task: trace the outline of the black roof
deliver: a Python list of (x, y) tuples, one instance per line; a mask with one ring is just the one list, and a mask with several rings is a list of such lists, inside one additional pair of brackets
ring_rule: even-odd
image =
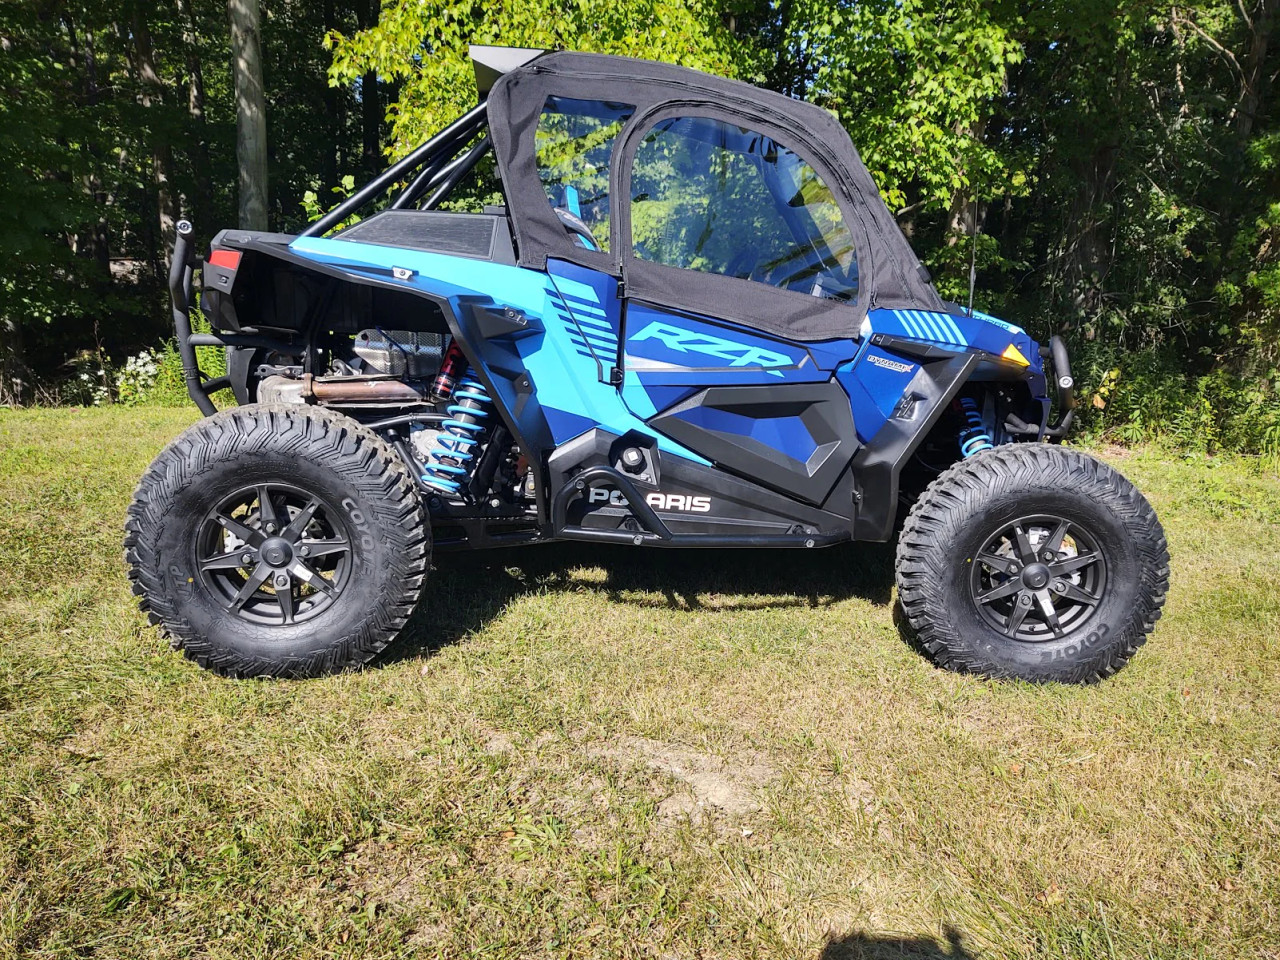
[[(494, 80), (488, 98), (489, 129), (512, 216), (520, 264), (541, 270), (549, 256), (626, 276), (631, 296), (736, 320), (796, 339), (816, 340), (854, 335), (871, 302), (879, 306), (943, 310), (942, 302), (879, 194), (845, 129), (832, 115), (818, 106), (746, 84), (667, 64), (599, 54), (552, 52), (526, 60)], [(548, 203), (537, 172), (535, 131), (548, 96), (621, 102), (636, 108), (618, 138), (611, 176), (611, 193), (620, 198), (620, 171), (643, 133), (657, 120), (675, 115), (694, 115), (747, 123), (799, 152), (817, 170), (837, 197), (854, 234), (860, 273), (860, 294), (856, 304), (827, 300), (729, 277), (676, 270), (628, 257), (629, 238), (611, 244), (609, 254), (585, 249), (573, 242)], [(628, 223), (627, 204), (619, 204), (613, 230)]]

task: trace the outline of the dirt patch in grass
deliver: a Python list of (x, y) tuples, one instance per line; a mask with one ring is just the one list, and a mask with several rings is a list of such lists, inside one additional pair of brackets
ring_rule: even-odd
[(660, 818), (669, 821), (698, 815), (720, 813), (733, 817), (756, 813), (762, 809), (761, 793), (777, 775), (777, 769), (761, 753), (747, 752), (728, 758), (707, 753), (686, 746), (638, 737), (624, 737), (614, 741), (588, 746), (588, 754), (626, 766), (647, 768), (677, 781), (678, 788), (658, 803), (657, 810)]

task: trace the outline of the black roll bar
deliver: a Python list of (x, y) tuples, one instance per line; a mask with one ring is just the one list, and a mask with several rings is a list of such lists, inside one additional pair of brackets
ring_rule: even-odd
[(389, 189), (391, 185), (434, 158), (437, 152), (454, 144), (461, 139), (470, 139), (487, 120), (487, 104), (482, 102), (412, 152), (366, 184), (346, 200), (301, 232), (300, 236), (321, 236), (342, 222), (369, 202)]
[[(458, 184), (476, 165), (490, 149), (491, 143), (486, 134), (465, 154), (443, 171), (440, 184), (433, 194), (423, 206), (424, 210), (432, 210), (455, 189)], [(434, 180), (429, 186), (434, 185)]]
[(189, 312), (192, 286), (193, 265), (192, 258), (192, 223), (181, 219), (176, 226), (176, 238), (172, 253), (169, 280), (174, 326), (188, 394), (204, 416), (212, 416), (217, 410), (209, 395), (216, 381), (204, 382), (199, 368), (192, 336)]

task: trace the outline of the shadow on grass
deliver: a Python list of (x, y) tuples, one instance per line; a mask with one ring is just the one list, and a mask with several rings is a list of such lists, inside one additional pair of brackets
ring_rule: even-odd
[(875, 935), (857, 932), (830, 940), (819, 955), (819, 960), (975, 960), (975, 955), (964, 946), (962, 936), (955, 928), (947, 927), (944, 932), (947, 942), (945, 946), (930, 938), (905, 938)]
[[(527, 593), (596, 590), (612, 603), (720, 613), (766, 608), (823, 607), (856, 596), (880, 605), (889, 603), (893, 581), (893, 546), (888, 544), (857, 544), (810, 551), (780, 550), (662, 550), (569, 543), (557, 543), (502, 551), (438, 554), (419, 606), (399, 638), (374, 663), (383, 665), (431, 653), (477, 630), (500, 615), (509, 603)], [(605, 570), (604, 582), (579, 578), (573, 572), (585, 567)], [(715, 595), (715, 605), (708, 606), (702, 598)]]

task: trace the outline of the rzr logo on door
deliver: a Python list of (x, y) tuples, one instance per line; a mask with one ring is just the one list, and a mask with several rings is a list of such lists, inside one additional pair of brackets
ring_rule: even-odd
[[(677, 494), (664, 494), (655, 492), (647, 495), (645, 499), (650, 506), (658, 510), (707, 513), (711, 511), (711, 498), (707, 496), (689, 496)], [(588, 503), (607, 503), (611, 506), (626, 507), (628, 503), (619, 490), (596, 487), (589, 490)]]
[[(694, 352), (728, 361), (730, 367), (758, 366), (766, 368), (795, 366), (795, 361), (792, 357), (776, 352), (678, 328), (659, 322), (653, 322), (629, 339), (633, 342), (657, 339), (669, 348), (680, 353)], [(781, 372), (767, 368), (766, 373), (781, 377)]]

